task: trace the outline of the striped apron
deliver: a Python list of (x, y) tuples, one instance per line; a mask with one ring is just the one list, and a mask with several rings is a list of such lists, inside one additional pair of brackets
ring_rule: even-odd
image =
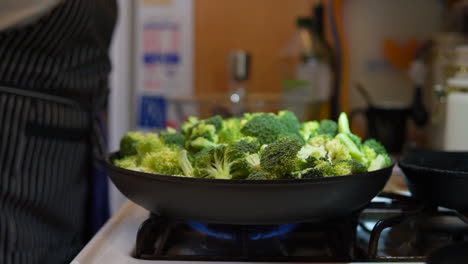
[(107, 77), (110, 70), (108, 51), (116, 15), (116, 0), (65, 0), (51, 12), (32, 25), (0, 33), (0, 263), (67, 263), (84, 246), (88, 224), (90, 172), (93, 148), (90, 140), (94, 116), (104, 105), (107, 92)]

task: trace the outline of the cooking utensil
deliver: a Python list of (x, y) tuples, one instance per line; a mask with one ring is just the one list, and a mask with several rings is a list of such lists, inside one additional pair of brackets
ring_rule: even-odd
[(119, 190), (128, 198), (151, 212), (162, 215), (167, 218), (211, 223), (234, 224), (272, 224), (310, 222), (349, 215), (363, 208), (374, 197), (381, 191), (391, 174), (393, 165), (380, 170), (357, 175), (341, 176), (316, 179), (254, 180), (230, 180), (208, 179), (152, 174), (124, 169), (113, 165), (112, 161), (120, 156), (116, 153), (112, 153), (106, 162), (110, 177)]
[(468, 242), (463, 242), (461, 243), (457, 243), (446, 246), (438, 249), (434, 251), (428, 256), (427, 260), (427, 264), (453, 264), (468, 263)]
[(356, 109), (351, 112), (351, 119), (355, 118), (355, 115), (362, 114), (367, 118), (367, 138), (374, 138), (383, 144), (390, 153), (398, 153), (402, 151), (404, 143), (406, 139), (407, 125), (407, 121), (410, 111), (408, 107), (394, 106), (369, 106), (368, 108), (362, 109)]
[(468, 152), (448, 152), (427, 151), (423, 152), (417, 152), (403, 155), (400, 160), (399, 165), (406, 177), (408, 185), (413, 197), (431, 206), (440, 206), (465, 212), (468, 212)]

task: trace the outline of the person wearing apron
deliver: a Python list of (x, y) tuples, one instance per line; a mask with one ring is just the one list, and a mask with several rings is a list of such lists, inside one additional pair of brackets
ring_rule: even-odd
[[(31, 263), (68, 263), (84, 245), (87, 233), (92, 160), (94, 147), (93, 143), (96, 114), (104, 107), (108, 89), (107, 80), (110, 69), (108, 51), (116, 18), (117, 9), (115, 0), (61, 0), (49, 1), (39, 0), (38, 2), (56, 2), (33, 22), (0, 30), (0, 264)], [(0, 24), (6, 16), (1, 15)], [(7, 1), (6, 6), (14, 4)]]

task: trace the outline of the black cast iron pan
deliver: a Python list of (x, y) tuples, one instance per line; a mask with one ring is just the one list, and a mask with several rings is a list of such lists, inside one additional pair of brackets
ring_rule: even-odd
[(120, 191), (128, 198), (151, 212), (173, 219), (196, 221), (210, 223), (233, 224), (274, 224), (308, 222), (312, 222), (349, 215), (359, 210), (382, 190), (392, 172), (393, 165), (377, 171), (357, 175), (341, 176), (317, 179), (259, 180), (229, 180), (207, 179), (152, 174), (128, 170), (113, 165), (112, 160), (118, 157), (118, 153), (112, 153), (106, 162), (111, 179)]
[(468, 263), (468, 242), (463, 242), (459, 243), (455, 243), (438, 249), (434, 251), (428, 256), (427, 260), (427, 264), (463, 264)]
[(403, 155), (400, 160), (399, 165), (404, 173), (411, 193), (414, 198), (432, 206), (440, 206), (457, 210), (463, 213), (468, 212), (468, 152), (448, 152), (426, 151), (424, 152), (416, 152)]

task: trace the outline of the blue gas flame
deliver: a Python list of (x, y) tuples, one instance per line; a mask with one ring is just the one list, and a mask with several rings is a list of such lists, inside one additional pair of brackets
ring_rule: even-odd
[(297, 228), (297, 224), (281, 224), (274, 228), (267, 231), (255, 231), (250, 234), (249, 237), (252, 240), (257, 240), (268, 239), (276, 237), (283, 236), (291, 232)]
[[(282, 224), (280, 225), (272, 226), (250, 227), (248, 229), (248, 238), (251, 240), (258, 240), (267, 239), (284, 236), (289, 233), (293, 231), (297, 228), (298, 224)], [(233, 229), (229, 230), (225, 228), (212, 228), (208, 225), (204, 223), (196, 222), (187, 222), (188, 226), (197, 231), (215, 238), (229, 240), (233, 240), (238, 238), (238, 234)]]

